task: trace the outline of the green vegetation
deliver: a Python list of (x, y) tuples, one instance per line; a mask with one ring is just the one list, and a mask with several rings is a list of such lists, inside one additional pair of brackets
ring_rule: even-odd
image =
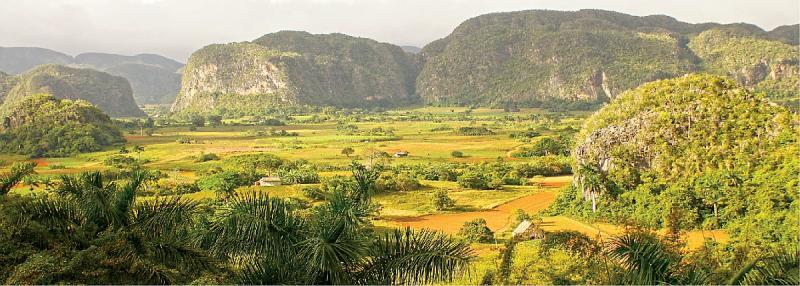
[(484, 219), (474, 219), (476, 220), (469, 221), (464, 224), (459, 231), (458, 235), (462, 237), (466, 240), (472, 242), (480, 242), (485, 243), (490, 242), (494, 239), (494, 235), (492, 231), (488, 228)]
[(3, 119), (3, 125), (0, 129), (0, 151), (11, 153), (24, 154), (36, 157), (66, 156), (82, 152), (100, 151), (103, 147), (119, 144), (125, 141), (120, 131), (112, 123), (109, 117), (87, 102), (83, 101), (60, 100), (48, 95), (31, 95), (16, 104)]
[(246, 115), (265, 115), (265, 107), (290, 104), (305, 104), (318, 106), (370, 107), (375, 106), (398, 106), (414, 101), (414, 89), (417, 67), (411, 56), (396, 46), (340, 34), (314, 35), (305, 32), (284, 31), (265, 35), (249, 43), (239, 43), (206, 46), (192, 55), (184, 71), (182, 90), (171, 110), (186, 113), (218, 114), (230, 118)]
[(733, 235), (732, 247), (741, 253), (762, 253), (797, 244), (797, 174), (800, 170), (796, 137), (796, 120), (785, 108), (771, 104), (758, 94), (754, 94), (726, 79), (709, 75), (690, 75), (677, 79), (653, 82), (626, 93), (587, 120), (577, 139), (578, 145), (574, 154), (577, 167), (577, 185), (563, 192), (554, 207), (555, 211), (583, 217), (619, 222), (626, 221), (649, 227), (664, 228), (676, 233), (683, 229), (725, 227)]
[(4, 102), (0, 107), (0, 115), (6, 116), (13, 111), (13, 106), (27, 97), (35, 94), (46, 93), (62, 99), (81, 99), (87, 101), (112, 117), (141, 117), (145, 115), (138, 107), (134, 101), (129, 83), (124, 78), (116, 77), (106, 73), (88, 69), (84, 69), (55, 65), (44, 65), (17, 76), (15, 85), (6, 93)]

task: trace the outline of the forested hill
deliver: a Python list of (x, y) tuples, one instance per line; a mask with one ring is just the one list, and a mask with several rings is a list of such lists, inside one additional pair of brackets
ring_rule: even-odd
[(265, 35), (251, 42), (211, 45), (195, 52), (190, 58), (184, 71), (181, 91), (173, 107), (173, 111), (214, 112), (228, 115), (256, 113), (266, 105), (283, 103), (353, 107), (384, 106), (396, 106), (405, 104), (414, 98), (415, 80), (418, 68), (412, 55), (403, 51), (400, 47), (367, 39), (338, 34), (319, 35), (293, 31), (284, 31)]
[[(417, 92), (426, 102), (445, 105), (523, 106), (575, 104), (608, 101), (624, 91), (649, 81), (679, 76), (690, 72), (707, 71), (740, 79), (747, 78), (757, 80), (742, 83), (751, 88), (778, 89), (770, 92), (781, 98), (797, 97), (797, 78), (796, 65), (798, 25), (782, 26), (769, 33), (751, 24), (689, 24), (661, 15), (639, 17), (610, 11), (584, 10), (572, 12), (532, 10), (515, 12), (487, 14), (467, 20), (457, 27), (449, 36), (431, 43), (422, 49), (423, 68), (417, 80)], [(717, 50), (708, 52), (703, 48), (710, 38), (714, 38)], [(739, 66), (718, 68), (724, 62), (736, 62)], [(758, 46), (740, 47), (751, 42), (757, 42)]]
[(57, 64), (83, 68), (89, 68), (107, 72), (111, 74), (123, 77), (129, 81), (133, 90), (133, 96), (138, 104), (163, 103), (172, 103), (180, 87), (180, 77), (179, 70), (184, 66), (179, 62), (156, 54), (142, 54), (130, 56), (102, 53), (83, 53), (74, 57), (55, 51), (42, 48), (24, 47), (4, 48), (0, 46), (0, 72), (11, 74), (23, 73), (41, 65), (50, 64)]
[[(81, 99), (89, 102), (112, 117), (140, 117), (145, 115), (134, 102), (130, 85), (125, 78), (111, 75), (107, 73), (89, 69), (74, 68), (57, 65), (44, 65), (4, 81), (11, 83), (7, 85), (0, 84), (0, 89), (5, 95), (0, 97), (5, 99), (0, 107), (0, 115), (7, 115), (14, 111), (14, 106), (29, 96), (42, 93), (49, 94), (61, 99)], [(0, 83), (2, 83), (2, 76), (0, 76)]]

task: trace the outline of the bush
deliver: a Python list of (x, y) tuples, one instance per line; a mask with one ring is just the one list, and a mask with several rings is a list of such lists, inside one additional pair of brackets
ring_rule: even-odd
[(420, 188), (421, 186), (420, 182), (413, 176), (404, 172), (400, 173), (385, 174), (381, 175), (376, 181), (375, 185), (377, 191), (382, 192), (404, 192), (416, 190)]
[(446, 191), (442, 190), (439, 190), (435, 192), (434, 197), (434, 204), (437, 210), (443, 210), (454, 207), (455, 206), (455, 202), (448, 196)]
[(279, 170), (278, 174), (281, 178), (281, 181), (288, 184), (310, 184), (319, 183), (319, 175), (316, 170), (306, 167), (301, 168), (289, 169), (283, 169)]
[(215, 160), (219, 160), (219, 158), (216, 154), (212, 153), (201, 153), (195, 160), (195, 162), (202, 163), (200, 162), (205, 162)]
[(460, 158), (464, 157), (464, 154), (460, 151), (452, 151), (451, 154), (452, 157), (456, 158)]
[(309, 186), (311, 187), (306, 187), (302, 189), (304, 196), (314, 201), (321, 201), (326, 199), (328, 194), (319, 187), (313, 186)]
[(568, 157), (560, 156), (543, 156), (534, 158), (531, 162), (524, 164), (517, 165), (515, 169), (519, 175), (526, 178), (530, 178), (536, 176), (555, 176), (572, 174), (572, 169), (570, 164), (570, 160)]
[(457, 181), (460, 186), (466, 188), (482, 190), (490, 189), (490, 185), (491, 179), (489, 178), (483, 173), (475, 171), (469, 171), (459, 176)]
[(461, 127), (457, 130), (460, 135), (476, 136), (490, 135), (494, 134), (494, 132), (485, 127)]
[(105, 166), (110, 166), (118, 168), (129, 168), (137, 165), (136, 159), (132, 157), (124, 155), (111, 155), (113, 156), (106, 157), (103, 162)]
[(479, 218), (474, 220), (466, 222), (464, 224), (459, 231), (458, 235), (462, 237), (466, 240), (472, 242), (479, 242), (483, 243), (492, 242), (494, 233), (489, 229), (484, 218)]

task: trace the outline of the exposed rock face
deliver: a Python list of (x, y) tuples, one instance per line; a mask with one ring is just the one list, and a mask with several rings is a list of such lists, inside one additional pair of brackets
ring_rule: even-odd
[[(700, 173), (709, 168), (750, 167), (754, 162), (736, 161), (736, 157), (744, 150), (769, 150), (776, 145), (776, 138), (791, 133), (792, 119), (786, 109), (760, 98), (731, 80), (716, 76), (700, 74), (649, 83), (625, 93), (589, 118), (576, 139), (577, 145), (573, 153), (574, 159), (579, 166), (589, 166), (602, 172), (616, 185), (625, 185), (638, 180), (638, 174), (645, 171), (655, 172), (662, 178)], [(576, 174), (576, 182), (581, 181), (582, 175)]]
[(126, 79), (90, 69), (79, 69), (56, 65), (43, 65), (16, 77), (14, 86), (7, 92), (4, 102), (0, 107), (0, 114), (7, 114), (12, 111), (12, 106), (30, 95), (43, 93), (52, 95), (57, 98), (64, 99), (83, 99), (98, 107), (102, 111), (113, 117), (140, 117), (145, 115), (138, 107), (134, 101), (130, 85)]
[(249, 43), (236, 43), (221, 45), (210, 45), (194, 53), (184, 69), (181, 91), (172, 109), (175, 113), (185, 111), (206, 113), (211, 112), (224, 113), (234, 110), (241, 113), (256, 113), (268, 104), (300, 104), (354, 107), (381, 106), (396, 106), (414, 99), (414, 82), (417, 70), (413, 56), (402, 51), (399, 47), (366, 39), (352, 37), (340, 34), (314, 35), (303, 32), (284, 31), (266, 35)]
[(268, 49), (260, 45), (249, 43), (231, 43), (233, 44), (210, 45), (194, 53), (190, 59), (184, 71), (183, 80), (180, 95), (172, 106), (172, 111), (189, 111), (202, 113), (225, 107), (246, 108), (253, 104), (260, 104), (272, 102), (291, 103), (295, 101), (295, 90), (287, 87), (285, 70), (286, 62), (299, 55), (292, 53), (284, 53)]

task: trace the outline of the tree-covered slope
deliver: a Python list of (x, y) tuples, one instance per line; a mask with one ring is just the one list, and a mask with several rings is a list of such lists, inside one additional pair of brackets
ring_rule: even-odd
[[(535, 106), (541, 104), (550, 105), (563, 103), (607, 101), (624, 91), (649, 81), (674, 77), (702, 70), (707, 66), (687, 45), (692, 38), (710, 29), (724, 31), (728, 34), (758, 39), (774, 45), (790, 46), (772, 39), (792, 41), (782, 29), (767, 33), (755, 25), (737, 24), (722, 25), (713, 23), (689, 24), (661, 15), (639, 17), (609, 11), (585, 10), (574, 12), (532, 10), (515, 12), (486, 14), (463, 22), (449, 36), (431, 43), (422, 50), (423, 68), (417, 80), (417, 93), (428, 103), (447, 105), (476, 105), (491, 106), (518, 105)], [(763, 50), (764, 54), (777, 51)]]
[(236, 43), (224, 45), (212, 45), (195, 52), (184, 70), (181, 91), (173, 107), (174, 111), (196, 111), (225, 113), (237, 110), (252, 114), (264, 106), (244, 106), (236, 102), (265, 104), (286, 103), (356, 107), (400, 105), (414, 98), (414, 84), (417, 68), (413, 57), (396, 46), (365, 39), (338, 34), (316, 35), (303, 32), (283, 31), (265, 35), (249, 43)]
[(0, 152), (5, 152), (31, 155), (36, 157), (49, 156), (65, 156), (81, 152), (99, 151), (103, 147), (125, 142), (121, 132), (114, 126), (109, 117), (100, 110), (88, 102), (81, 100), (62, 100), (46, 94), (35, 94), (26, 97), (12, 106), (9, 113), (2, 117), (2, 126), (0, 126)]
[(130, 85), (126, 79), (91, 69), (84, 69), (55, 65), (44, 65), (17, 76), (15, 85), (8, 92), (3, 103), (0, 107), (0, 114), (8, 114), (13, 111), (13, 106), (30, 95), (42, 93), (50, 94), (58, 98), (67, 99), (81, 99), (90, 102), (112, 117), (138, 117), (146, 115), (138, 107), (133, 98)]
[[(776, 227), (764, 229), (767, 240), (796, 241), (796, 204), (800, 161), (798, 157), (796, 118), (785, 108), (767, 101), (762, 94), (756, 94), (726, 78), (704, 74), (691, 74), (683, 77), (649, 83), (624, 93), (589, 118), (576, 139), (577, 145), (573, 153), (576, 163), (575, 192), (567, 192), (560, 200), (576, 204), (571, 212), (613, 220), (635, 222), (643, 225), (681, 229), (700, 227), (728, 226), (734, 231), (741, 231), (742, 224), (755, 222)], [(589, 201), (594, 195), (597, 201), (597, 213), (590, 213)]]
[(765, 35), (757, 33), (745, 33), (722, 29), (712, 29), (702, 33), (691, 39), (689, 46), (695, 54), (702, 59), (704, 70), (715, 74), (729, 76), (744, 86), (766, 92), (772, 99), (779, 100), (800, 98), (800, 47), (766, 39)]
[(74, 63), (80, 66), (93, 68), (126, 78), (131, 84), (135, 101), (139, 104), (172, 104), (180, 88), (181, 78), (179, 71), (184, 65), (179, 62), (156, 54), (142, 54), (131, 56), (101, 53), (84, 53), (76, 56)]
[(0, 72), (4, 72), (10, 74), (18, 74), (29, 70), (37, 66), (45, 64), (68, 64), (72, 62), (72, 57), (68, 55), (48, 49), (32, 47), (0, 47)]

